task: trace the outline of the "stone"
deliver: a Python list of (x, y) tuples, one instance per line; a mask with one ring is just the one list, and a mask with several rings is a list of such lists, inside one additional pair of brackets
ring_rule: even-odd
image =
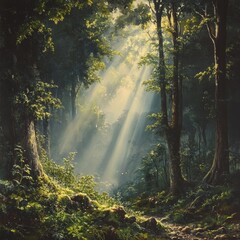
[(151, 218), (142, 223), (142, 225), (143, 227), (148, 229), (153, 230), (155, 231), (157, 228), (157, 222), (155, 218)]
[(75, 195), (71, 197), (71, 201), (69, 202), (68, 207), (69, 208), (74, 210), (81, 209), (82, 211), (91, 210), (93, 209), (93, 207), (89, 198), (86, 194), (78, 194), (76, 195)]
[(128, 218), (125, 218), (125, 220), (126, 222), (131, 224), (135, 222), (136, 222), (136, 217), (132, 216)]
[(189, 234), (191, 231), (190, 227), (187, 226), (181, 229), (183, 230), (180, 230), (184, 233), (185, 233)]
[(214, 240), (228, 240), (232, 238), (228, 238), (230, 237), (226, 234), (218, 234), (220, 235), (216, 235), (214, 238)]
[(116, 207), (118, 208), (114, 208), (113, 211), (117, 216), (118, 217), (120, 221), (124, 221), (126, 213), (126, 211), (122, 208), (124, 207)]

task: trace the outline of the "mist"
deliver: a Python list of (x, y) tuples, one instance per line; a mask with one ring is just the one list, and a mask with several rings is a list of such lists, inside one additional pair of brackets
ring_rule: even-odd
[(143, 157), (154, 143), (156, 137), (150, 132), (145, 130), (149, 120), (147, 116), (156, 109), (158, 98), (155, 93), (146, 92), (143, 82), (149, 79), (151, 72), (151, 68), (146, 66), (139, 66), (140, 60), (149, 52), (151, 47), (148, 41), (149, 37), (147, 32), (135, 26), (128, 29), (125, 33), (125, 37), (119, 37), (113, 43), (113, 49), (119, 53), (110, 61), (106, 61), (106, 69), (99, 73), (101, 78), (101, 82), (93, 84), (89, 89), (80, 89), (78, 100), (78, 112), (75, 118), (68, 126), (59, 140), (58, 151), (61, 156), (65, 156), (70, 152), (77, 152), (75, 164), (77, 173), (86, 175), (89, 174), (97, 176), (103, 181), (107, 182), (112, 186), (116, 187), (124, 183), (132, 178)]

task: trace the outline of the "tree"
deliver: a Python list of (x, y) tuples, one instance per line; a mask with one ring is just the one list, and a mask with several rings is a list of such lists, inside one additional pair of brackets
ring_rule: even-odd
[[(215, 101), (216, 123), (216, 134), (215, 153), (211, 169), (207, 174), (204, 179), (207, 183), (212, 184), (217, 184), (221, 183), (224, 179), (224, 175), (229, 174), (229, 160), (228, 137), (228, 121), (227, 98), (228, 100), (227, 92), (226, 65), (226, 49), (227, 27), (227, 18), (228, 0), (213, 0), (209, 2), (213, 7), (213, 15), (209, 14), (208, 10), (209, 6), (206, 2), (205, 7), (203, 14), (199, 13), (202, 17), (206, 23), (209, 35), (213, 43), (214, 48), (215, 88)], [(214, 22), (212, 25), (212, 18), (214, 18)]]
[(46, 26), (46, 21), (50, 20), (56, 23), (64, 18), (65, 14), (69, 14), (71, 7), (80, 5), (76, 2), (64, 2), (55, 0), (50, 2), (48, 1), (34, 2), (26, 0), (20, 2), (15, 0), (11, 1), (2, 0), (0, 6), (0, 23), (2, 43), (0, 47), (1, 55), (1, 75), (0, 80), (1, 124), (2, 132), (1, 141), (4, 145), (1, 149), (2, 160), (1, 165), (4, 167), (0, 176), (10, 178), (13, 164), (19, 164), (15, 149), (19, 144), (23, 149), (23, 157), (26, 163), (31, 169), (31, 175), (36, 179), (43, 174), (43, 170), (39, 160), (35, 129), (35, 120), (44, 118), (48, 114), (45, 110), (45, 104), (49, 102), (53, 104), (58, 103), (51, 96), (49, 89), (52, 87), (41, 82), (37, 61), (38, 53), (53, 48), (51, 33), (51, 29)]
[[(179, 32), (178, 25), (177, 8), (177, 4), (173, 1), (169, 2), (162, 0), (153, 0), (154, 11), (156, 23), (158, 42), (158, 81), (160, 86), (161, 96), (161, 126), (164, 132), (168, 147), (170, 162), (170, 189), (171, 193), (175, 195), (179, 194), (184, 191), (185, 181), (182, 175), (181, 168), (180, 145), (181, 132), (182, 124), (182, 106), (181, 79), (179, 76), (179, 47), (178, 36)], [(171, 83), (171, 89), (170, 93), (171, 97), (171, 116), (169, 113), (167, 105), (166, 74), (166, 68), (164, 56), (164, 48), (163, 41), (164, 43), (162, 28), (162, 22), (164, 11), (167, 11), (172, 38), (173, 52), (173, 73)]]

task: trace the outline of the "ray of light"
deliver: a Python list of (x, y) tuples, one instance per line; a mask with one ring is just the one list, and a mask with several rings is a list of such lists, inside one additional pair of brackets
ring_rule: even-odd
[[(145, 129), (147, 112), (150, 111), (154, 95), (151, 93), (146, 93), (142, 82), (148, 79), (151, 71), (150, 67), (143, 67), (139, 68), (138, 63), (141, 57), (145, 55), (149, 50), (149, 46), (146, 42), (146, 34), (138, 34), (143, 31), (133, 26), (126, 39), (120, 39), (114, 43), (114, 48), (122, 54), (115, 56), (112, 62), (107, 63), (107, 69), (101, 73), (102, 81), (91, 86), (88, 90), (84, 90), (80, 96), (79, 100), (80, 108), (76, 117), (68, 126), (60, 141), (59, 150), (60, 154), (65, 154), (71, 151), (78, 151), (77, 170), (84, 174), (97, 174), (101, 175), (103, 179), (117, 185), (119, 181), (119, 176), (128, 166), (128, 162), (134, 152), (141, 152), (136, 148), (141, 148), (142, 152), (146, 147), (140, 146), (143, 142), (140, 139), (145, 137), (144, 133)], [(104, 114), (105, 130), (98, 128), (98, 114), (93, 116), (94, 109), (96, 109)]]

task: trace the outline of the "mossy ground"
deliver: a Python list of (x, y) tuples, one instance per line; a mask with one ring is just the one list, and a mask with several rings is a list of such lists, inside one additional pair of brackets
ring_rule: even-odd
[(192, 234), (194, 236), (204, 239), (240, 239), (240, 191), (239, 187), (240, 185), (239, 174), (230, 176), (230, 180), (223, 186), (214, 186), (204, 185), (193, 187), (184, 195), (175, 197), (165, 192), (157, 193), (154, 195), (150, 195), (144, 194), (132, 200), (128, 199), (134, 209), (142, 209), (143, 212), (148, 215), (154, 216), (160, 219), (164, 222), (174, 224), (179, 227), (179, 231), (185, 231)]
[(105, 194), (98, 194), (95, 199), (91, 199), (88, 194), (79, 192), (69, 188), (63, 187), (55, 183), (53, 185), (48, 178), (48, 183), (44, 181), (37, 184), (33, 184), (26, 186), (21, 185), (16, 186), (12, 182), (6, 181), (1, 181), (0, 188), (0, 232), (1, 240), (19, 240), (23, 239), (40, 240), (55, 240), (64, 239), (73, 240), (78, 239), (95, 240), (99, 239), (120, 240), (134, 239), (138, 240), (145, 239), (165, 239), (164, 228), (153, 218), (148, 219), (138, 216), (133, 216), (133, 212), (128, 212), (120, 205), (116, 201)]

